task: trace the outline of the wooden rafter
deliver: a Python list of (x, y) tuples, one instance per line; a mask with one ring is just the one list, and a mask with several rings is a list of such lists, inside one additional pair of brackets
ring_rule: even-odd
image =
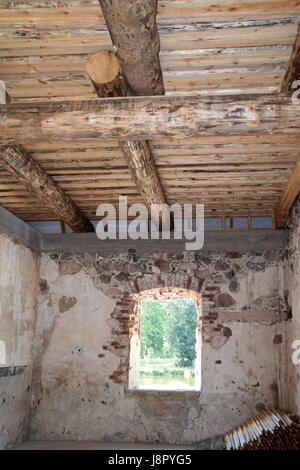
[(128, 84), (134, 95), (160, 95), (164, 94), (164, 90), (162, 72), (159, 59), (160, 42), (156, 24), (157, 4), (157, 0), (99, 0), (100, 5), (116, 52), (117, 57)]
[(69, 197), (65, 192), (31, 157), (29, 153), (19, 145), (8, 145), (10, 146), (0, 147), (0, 163), (8, 169), (16, 178), (20, 182), (32, 193), (36, 195), (59, 219), (67, 223), (74, 232), (93, 232), (94, 228), (92, 224), (73, 201)]
[[(97, 82), (96, 90), (99, 97), (139, 95), (164, 95), (164, 89), (162, 72), (159, 58), (160, 42), (156, 21), (157, 7), (157, 0), (106, 0), (99, 1), (116, 53), (108, 52), (103, 52), (91, 58), (89, 63), (89, 67), (95, 75), (93, 83)], [(145, 203), (154, 210), (153, 219), (159, 227), (161, 222), (169, 220), (169, 212), (166, 206), (167, 202), (161, 185), (150, 147), (147, 141), (128, 140), (118, 143), (126, 159), (132, 177)], [(162, 214), (153, 208), (163, 207)], [(107, 79), (107, 72), (111, 72), (111, 76)], [(109, 89), (105, 88), (109, 81)], [(121, 77), (121, 70), (124, 78)]]
[(281, 91), (284, 92), (291, 92), (293, 89), (293, 84), (296, 80), (300, 80), (300, 26), (299, 24), (297, 33), (296, 38), (290, 59), (287, 70), (283, 79)]
[(0, 141), (5, 144), (18, 139), (21, 143), (47, 140), (51, 142), (59, 141), (64, 142), (101, 138), (107, 140), (145, 140), (157, 138), (170, 138), (181, 139), (189, 137), (210, 136), (229, 136), (261, 134), (300, 134), (300, 106), (292, 103), (289, 94), (266, 95), (189, 97), (169, 96), (113, 98), (82, 102), (75, 101), (46, 103), (15, 103), (1, 106)]
[[(154, 205), (159, 204), (167, 204), (154, 161), (150, 147), (147, 141), (120, 141), (119, 146), (124, 155), (132, 177), (143, 200), (149, 208)], [(125, 80), (121, 73), (118, 60), (113, 51), (103, 51), (91, 56), (87, 64), (87, 70), (99, 97), (106, 97), (127, 96), (132, 93), (128, 88)], [(158, 226), (163, 217), (168, 218), (169, 214), (165, 206), (163, 213), (152, 214)]]
[[(282, 228), (285, 224), (291, 207), (300, 190), (300, 157), (299, 157), (293, 170), (290, 176), (287, 184), (281, 196), (278, 204), (274, 213), (274, 218), (275, 228)], [(293, 84), (296, 80), (300, 80), (300, 24), (298, 27), (296, 38), (285, 75), (282, 82), (282, 92), (290, 92), (294, 90)]]
[[(61, 219), (62, 223), (66, 222), (74, 232), (94, 232), (94, 227), (78, 207), (65, 192), (46, 172), (31, 156), (28, 152), (19, 145), (0, 146), (0, 162), (10, 173), (14, 175), (19, 182), (26, 187), (29, 191), (35, 195), (55, 214)], [(6, 92), (5, 83), (0, 81), (0, 104), (6, 103), (9, 98)]]
[(287, 184), (281, 196), (277, 207), (275, 211), (275, 228), (282, 228), (285, 224), (287, 218), (291, 207), (300, 190), (300, 156), (290, 176)]

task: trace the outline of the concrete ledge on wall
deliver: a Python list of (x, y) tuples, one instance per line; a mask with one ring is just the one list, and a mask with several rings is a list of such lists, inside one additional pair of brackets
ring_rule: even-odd
[(7, 210), (0, 206), (0, 234), (3, 233), (14, 238), (23, 242), (27, 246), (35, 250), (40, 251), (42, 246), (42, 234)]
[[(73, 233), (71, 234), (44, 234), (42, 251), (49, 252), (64, 252), (73, 253), (96, 252), (125, 252), (131, 249), (144, 252), (180, 252), (185, 251), (185, 240), (179, 240), (100, 240), (95, 233), (78, 234)], [(285, 230), (264, 230), (242, 231), (221, 231), (207, 230), (205, 233), (205, 240), (203, 250), (208, 251), (217, 251), (221, 252), (228, 251), (247, 252), (251, 251), (272, 250), (277, 250), (284, 247), (287, 233)]]
[[(48, 234), (42, 234), (28, 224), (0, 206), (0, 233), (4, 233), (23, 242), (26, 245), (37, 251), (52, 252), (82, 253), (89, 252), (89, 253), (98, 252), (110, 253), (125, 252), (130, 249), (134, 249), (139, 252), (181, 252), (185, 251), (185, 244), (188, 240), (100, 240), (95, 233)], [(204, 245), (203, 250), (208, 251), (216, 251), (220, 252), (231, 251), (243, 252), (267, 250), (277, 250), (284, 247), (288, 230), (263, 230), (236, 231), (206, 230), (204, 238)]]

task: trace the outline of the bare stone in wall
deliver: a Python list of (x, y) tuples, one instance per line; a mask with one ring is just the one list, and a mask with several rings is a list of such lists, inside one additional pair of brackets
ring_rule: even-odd
[(228, 337), (232, 336), (232, 330), (228, 327), (224, 327), (222, 331), (223, 335), (224, 336), (230, 338)]
[(165, 273), (169, 272), (169, 263), (167, 261), (159, 259), (160, 260), (156, 260), (154, 264), (159, 268), (161, 272)]
[(260, 271), (264, 271), (266, 266), (266, 263), (264, 262), (260, 262), (248, 261), (246, 264), (247, 267), (252, 271), (256, 272)]
[(77, 299), (75, 297), (71, 297), (67, 298), (66, 296), (62, 296), (59, 300), (59, 312), (62, 313), (63, 313), (69, 310), (77, 303)]
[(81, 269), (82, 268), (80, 264), (74, 261), (70, 261), (72, 262), (61, 262), (59, 265), (59, 271), (61, 275), (73, 275), (79, 272)]
[(242, 257), (242, 254), (238, 252), (231, 251), (227, 251), (229, 252), (226, 252), (225, 256), (227, 257), (225, 258), (233, 259), (237, 259)]
[(197, 253), (196, 255), (195, 253), (195, 260), (198, 265), (210, 265), (212, 261), (211, 260), (211, 259), (205, 256), (201, 255)]
[(135, 249), (129, 249), (128, 252), (128, 256), (129, 260), (131, 260), (133, 262), (138, 262), (140, 260), (141, 256), (137, 254)]
[(100, 277), (100, 281), (105, 284), (106, 284), (110, 283), (111, 279), (111, 276), (105, 275), (106, 274), (101, 274)]
[(225, 273), (225, 274), (228, 279), (232, 279), (235, 278), (235, 271), (233, 270), (231, 270)]
[(210, 276), (210, 278), (214, 283), (218, 284), (222, 284), (224, 281), (223, 275), (221, 274), (216, 273), (212, 273)]
[(118, 281), (125, 281), (123, 280), (127, 279), (127, 275), (123, 272), (121, 272), (115, 276), (115, 279)]
[(204, 280), (208, 278), (209, 278), (210, 274), (211, 273), (207, 270), (202, 271), (198, 270), (196, 272), (195, 270), (194, 276), (198, 279), (204, 279)]
[(225, 262), (221, 260), (218, 260), (215, 264), (216, 271), (217, 270), (226, 271), (230, 266)]
[(229, 286), (229, 290), (232, 292), (237, 292), (239, 289), (239, 283), (235, 280), (234, 279), (230, 281)]
[(235, 303), (234, 299), (228, 294), (224, 293), (223, 293), (219, 295), (217, 299), (217, 305), (223, 307), (230, 307), (234, 305)]

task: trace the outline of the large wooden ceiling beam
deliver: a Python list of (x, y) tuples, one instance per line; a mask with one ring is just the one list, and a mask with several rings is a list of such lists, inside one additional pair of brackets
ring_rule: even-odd
[(156, 22), (157, 4), (157, 0), (99, 0), (100, 5), (114, 46), (116, 50), (116, 55), (119, 61), (122, 71), (126, 78), (128, 84), (134, 95), (164, 95), (164, 90), (162, 72), (159, 59), (160, 41)]
[[(0, 164), (4, 166), (7, 170), (15, 176), (17, 180), (23, 184), (27, 189), (45, 203), (46, 206), (50, 208), (53, 214), (56, 214), (58, 219), (67, 223), (74, 232), (94, 232), (94, 227), (77, 206), (64, 191), (45, 171), (31, 156), (28, 152), (19, 145), (9, 145), (0, 147)], [(5, 104), (9, 99), (4, 82), (0, 80), (0, 104)]]
[[(167, 204), (166, 200), (159, 178), (150, 147), (147, 141), (120, 141), (119, 146), (124, 155), (132, 177), (143, 200), (150, 209), (152, 204)], [(87, 64), (87, 70), (92, 82), (99, 97), (106, 97), (127, 96), (131, 94), (131, 90), (128, 89), (126, 82), (121, 72), (118, 60), (113, 51), (102, 51), (91, 56)], [(157, 226), (164, 218), (168, 220), (169, 214), (165, 206), (162, 214), (158, 213), (153, 214)]]
[(284, 227), (287, 218), (290, 210), (300, 190), (300, 156), (290, 176), (287, 184), (281, 196), (277, 207), (274, 214), (275, 218), (275, 228), (280, 228)]
[(290, 95), (278, 93), (273, 95), (221, 96), (166, 96), (144, 97), (112, 98), (80, 102), (44, 102), (16, 103), (0, 106), (0, 143), (5, 144), (18, 141), (22, 144), (40, 141), (57, 142), (81, 141), (90, 139), (117, 140), (148, 140), (169, 138), (182, 139), (188, 137), (287, 134), (300, 134), (300, 104), (293, 104)]
[(0, 163), (8, 169), (16, 178), (20, 182), (32, 193), (36, 195), (53, 213), (57, 215), (58, 220), (64, 220), (74, 232), (93, 232), (94, 228), (91, 223), (78, 207), (69, 197), (64, 191), (31, 157), (23, 148), (18, 145), (8, 145), (10, 146), (0, 147)]
[[(300, 156), (290, 176), (287, 184), (281, 196), (274, 214), (275, 228), (282, 228), (285, 224), (291, 207), (300, 190)], [(283, 79), (281, 88), (282, 92), (291, 92), (295, 89), (292, 84), (297, 80), (300, 80), (300, 24), (298, 27), (296, 38), (285, 75)]]
[(289, 92), (293, 91), (293, 82), (300, 79), (300, 26), (299, 24), (296, 38), (293, 49), (291, 54), (290, 59), (287, 70), (283, 79), (281, 91), (284, 92)]

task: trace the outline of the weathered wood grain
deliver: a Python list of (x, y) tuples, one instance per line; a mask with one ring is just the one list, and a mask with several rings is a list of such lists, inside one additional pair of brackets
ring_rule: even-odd
[(282, 83), (281, 92), (291, 92), (293, 89), (293, 82), (300, 79), (300, 25), (299, 23), (296, 39), (285, 76), (284, 77)]
[[(144, 202), (148, 207), (153, 209), (157, 204), (166, 205), (167, 203), (159, 178), (150, 147), (147, 141), (134, 141), (120, 141), (119, 145), (122, 152), (125, 157), (131, 176)], [(87, 64), (87, 70), (97, 93), (99, 97), (105, 97), (128, 96), (132, 94), (131, 90), (127, 85), (126, 81), (121, 72), (118, 60), (113, 51), (101, 51), (96, 54), (91, 56)], [(166, 208), (162, 213), (153, 211), (153, 215), (154, 221), (158, 226), (170, 216)]]
[[(157, 27), (160, 37), (160, 58), (166, 94), (187, 95), (237, 95), (273, 93), (280, 92), (283, 77), (288, 66), (300, 18), (299, 0), (225, 0), (215, 3), (210, 0), (158, 0)], [(212, 115), (207, 125), (212, 127), (207, 135), (199, 122), (196, 136), (177, 138), (175, 132), (156, 139), (157, 126), (149, 130), (150, 145), (156, 166), (163, 179), (163, 190), (169, 202), (190, 202), (215, 201), (215, 205), (207, 204), (206, 215), (274, 212), (299, 154), (300, 135), (298, 129), (286, 132), (297, 122), (293, 116), (278, 111), (278, 119), (283, 123), (286, 118), (286, 126), (279, 134), (267, 116), (255, 130), (244, 121), (245, 132), (230, 133), (237, 128), (229, 117), (227, 134), (217, 134)], [(55, 102), (70, 99), (78, 101), (95, 99), (96, 95), (85, 69), (88, 55), (102, 48), (112, 49), (111, 41), (98, 0), (16, 0), (12, 2), (5, 0), (0, 3), (0, 79), (5, 81), (13, 103), (42, 101)], [(129, 196), (131, 202), (142, 202), (128, 171), (125, 177), (126, 160), (119, 149), (119, 142), (108, 137), (89, 136), (85, 139), (62, 140), (40, 132), (40, 140), (34, 133), (31, 141), (28, 127), (26, 146), (36, 160), (65, 190), (88, 216), (94, 216), (97, 202), (110, 202), (120, 192)], [(55, 218), (48, 209), (29, 199), (29, 194), (22, 185), (9, 178), (7, 172), (0, 166), (0, 203), (9, 204), (11, 209), (24, 211), (18, 214), (24, 218)], [(217, 205), (221, 195), (228, 198), (228, 206)], [(247, 193), (249, 201), (257, 202), (256, 207), (247, 207)], [(239, 202), (239, 206), (230, 206), (232, 199)], [(112, 124), (119, 126), (117, 113)], [(262, 208), (256, 195), (264, 202)], [(204, 174), (202, 165), (207, 165)], [(0, 123), (3, 117), (0, 110)]]
[(46, 138), (49, 142), (62, 141), (70, 141), (100, 138), (122, 140), (147, 140), (155, 138), (171, 138), (182, 139), (187, 137), (264, 134), (300, 134), (300, 106), (292, 103), (290, 94), (272, 95), (224, 96), (192, 97), (135, 97), (102, 99), (85, 102), (31, 103), (20, 103), (1, 106), (0, 133), (0, 141), (7, 144), (17, 139), (21, 143), (40, 141)]
[(300, 156), (296, 163), (290, 176), (286, 186), (280, 198), (279, 202), (277, 206), (274, 214), (275, 218), (275, 228), (281, 228), (284, 226), (289, 213), (289, 211), (297, 196), (300, 190)]
[(160, 41), (156, 22), (157, 4), (157, 0), (132, 0), (129, 2), (126, 0), (99, 0), (100, 5), (112, 40), (112, 42), (116, 49), (116, 55), (127, 82), (134, 95), (160, 95), (164, 94), (164, 90), (162, 72), (159, 59)]
[(93, 232), (94, 228), (87, 218), (73, 201), (68, 197), (64, 191), (31, 157), (24, 149), (17, 145), (0, 147), (0, 161), (17, 179), (24, 186), (32, 193), (34, 193), (43, 203), (47, 207), (55, 214), (57, 218), (66, 222), (74, 232)]

